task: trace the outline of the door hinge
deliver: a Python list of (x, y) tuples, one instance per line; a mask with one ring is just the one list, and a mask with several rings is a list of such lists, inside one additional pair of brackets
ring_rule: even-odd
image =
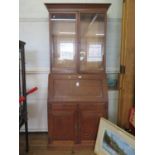
[(124, 65), (120, 65), (120, 72), (121, 74), (125, 74), (125, 66)]

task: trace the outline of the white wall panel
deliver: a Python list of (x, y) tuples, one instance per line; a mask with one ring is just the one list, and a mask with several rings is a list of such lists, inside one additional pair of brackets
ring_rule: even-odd
[[(28, 129), (30, 132), (33, 131), (31, 132), (36, 131), (48, 131), (47, 128), (47, 100), (44, 100), (38, 99), (34, 101), (32, 101), (28, 100)], [(24, 125), (21, 129), (21, 131), (24, 131)]]
[(48, 26), (48, 22), (30, 22), (26, 21), (28, 22), (20, 22), (19, 29), (19, 38), (25, 42), (26, 42), (25, 50), (26, 60), (26, 66), (31, 67), (49, 67), (49, 35)]
[(30, 101), (45, 100), (47, 101), (47, 97), (48, 81), (48, 74), (27, 74), (26, 78), (27, 82), (26, 81), (27, 85), (27, 89), (31, 89), (33, 87), (38, 87), (38, 90), (34, 93), (27, 96), (28, 100), (28, 101), (32, 102)]
[(109, 91), (108, 94), (109, 99), (108, 112), (108, 116), (109, 120), (113, 122), (113, 123), (117, 123), (117, 118), (118, 112), (117, 114), (118, 108), (118, 91)]
[(120, 55), (121, 39), (121, 19), (117, 19), (111, 18), (113, 19), (108, 19), (107, 26), (107, 32), (106, 49), (106, 71), (109, 72), (118, 73), (120, 69)]
[(44, 1), (42, 0), (19, 0), (19, 14), (20, 12), (19, 17), (22, 18), (47, 18), (48, 16), (48, 12), (44, 4)]
[[(28, 114), (28, 127), (29, 131), (47, 131), (47, 99), (48, 81), (48, 74), (46, 73), (41, 74), (43, 73), (36, 74), (34, 71), (34, 75), (32, 72), (26, 75), (26, 81), (27, 79), (26, 85), (27, 83), (27, 89), (31, 89), (32, 87), (37, 86), (38, 88), (38, 90), (32, 94), (31, 94), (27, 96)], [(23, 126), (21, 130), (24, 130), (24, 126)]]

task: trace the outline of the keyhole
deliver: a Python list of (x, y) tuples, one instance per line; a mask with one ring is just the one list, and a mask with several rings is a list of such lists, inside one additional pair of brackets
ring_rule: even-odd
[(79, 82), (76, 82), (76, 86), (79, 87)]

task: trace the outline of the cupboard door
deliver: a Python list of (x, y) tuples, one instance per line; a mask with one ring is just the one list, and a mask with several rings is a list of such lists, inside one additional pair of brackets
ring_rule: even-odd
[(104, 63), (103, 63), (105, 55), (105, 14), (99, 13), (81, 13), (80, 16), (80, 71), (83, 72), (103, 72), (104, 68)]
[(81, 105), (79, 111), (80, 111), (79, 118), (80, 136), (81, 142), (83, 141), (87, 141), (92, 140), (90, 141), (96, 140), (97, 133), (99, 124), (100, 117), (106, 117), (106, 113), (103, 105)]
[(52, 71), (57, 73), (62, 72), (76, 72), (76, 49), (77, 36), (76, 29), (76, 22), (77, 24), (76, 18), (76, 14), (74, 13), (54, 13), (50, 14), (50, 19), (51, 35), (50, 33), (51, 40), (51, 44), (52, 56), (53, 60), (52, 61)]
[(49, 135), (52, 139), (52, 141), (57, 140), (64, 140), (75, 141), (76, 139), (76, 130), (75, 130), (77, 125), (76, 116), (76, 106), (60, 105), (53, 105), (52, 108), (51, 112), (49, 112)]

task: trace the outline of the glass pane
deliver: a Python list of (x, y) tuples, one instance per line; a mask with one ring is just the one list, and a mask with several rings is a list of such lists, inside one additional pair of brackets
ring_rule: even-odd
[(52, 14), (51, 19), (52, 25), (52, 33), (53, 57), (53, 70), (58, 71), (63, 71), (64, 69), (71, 70), (75, 70), (76, 66), (75, 59), (76, 50), (75, 46), (76, 36), (76, 19), (75, 14), (69, 14), (59, 13), (55, 13), (57, 14)]
[(90, 14), (84, 13), (80, 15), (80, 46), (81, 44), (80, 51), (80, 71), (95, 72), (102, 71), (103, 69), (103, 64), (104, 46), (104, 38), (105, 34), (104, 29), (104, 14), (88, 13)]

